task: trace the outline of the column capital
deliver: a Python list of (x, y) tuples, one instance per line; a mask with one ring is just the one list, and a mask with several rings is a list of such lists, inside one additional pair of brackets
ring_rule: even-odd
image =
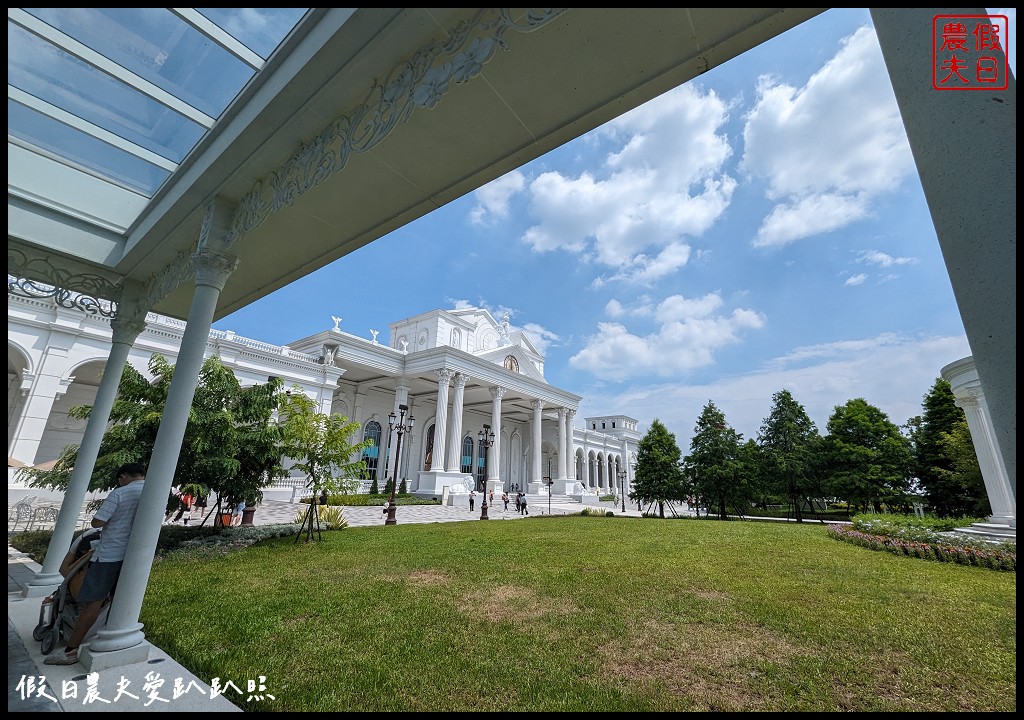
[(467, 382), (467, 377), (464, 373), (458, 372), (454, 375), (455, 383), (455, 388), (464, 388)]
[(498, 400), (502, 399), (507, 390), (506, 388), (497, 386), (493, 386), (488, 388), (488, 389), (493, 400)]
[(954, 404), (958, 407), (965, 410), (969, 408), (974, 409), (980, 407), (981, 402), (978, 396), (972, 393), (967, 395), (957, 396), (954, 399)]
[(191, 256), (195, 270), (195, 280), (197, 285), (206, 285), (215, 287), (218, 291), (222, 290), (228, 279), (237, 266), (239, 260), (236, 256), (227, 254), (213, 249), (205, 248), (197, 251)]
[(455, 374), (455, 371), (447, 368), (443, 368), (435, 370), (440, 383), (442, 383), (446, 386), (450, 381)]
[(542, 410), (544, 407), (544, 401), (539, 399), (535, 399), (531, 401), (531, 407), (536, 411)]

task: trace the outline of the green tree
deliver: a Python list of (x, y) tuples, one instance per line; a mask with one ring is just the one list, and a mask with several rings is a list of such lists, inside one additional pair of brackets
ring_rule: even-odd
[(660, 517), (664, 518), (664, 503), (682, 501), (686, 495), (683, 475), (680, 466), (680, 451), (675, 438), (658, 419), (654, 419), (648, 431), (638, 444), (634, 483), (630, 499), (641, 504), (658, 503)]
[[(983, 483), (979, 485), (971, 482), (956, 466), (957, 461), (968, 460), (960, 454), (961, 447), (947, 448), (947, 441), (961, 442), (964, 438), (957, 433), (962, 426), (966, 427), (965, 412), (955, 404), (955, 397), (947, 380), (938, 377), (923, 400), (923, 413), (918, 422), (910, 425), (916, 476), (931, 509), (940, 517), (957, 517), (972, 513), (965, 512), (965, 508), (988, 507), (988, 502)], [(966, 437), (971, 454), (975, 451), (968, 431)], [(973, 497), (966, 494), (971, 491), (976, 493)], [(961, 470), (967, 470), (962, 463)], [(974, 465), (978, 461), (975, 454)]]
[(828, 435), (822, 445), (828, 477), (826, 482), (834, 494), (847, 500), (852, 511), (858, 507), (866, 509), (869, 504), (904, 506), (909, 485), (909, 477), (912, 461), (909, 442), (883, 411), (858, 397), (836, 407), (827, 424)]
[(753, 454), (749, 447), (742, 455), (740, 447), (743, 437), (726, 423), (724, 413), (710, 400), (703, 409), (696, 423), (689, 453), (684, 460), (683, 466), (696, 495), (706, 503), (710, 511), (713, 506), (721, 519), (727, 519), (729, 506), (738, 514), (746, 514), (752, 492), (752, 488), (746, 477)]
[(820, 486), (814, 460), (819, 438), (818, 431), (801, 404), (796, 401), (788, 390), (784, 389), (773, 394), (773, 402), (769, 415), (762, 423), (758, 438), (762, 476), (771, 491), (784, 498), (794, 507), (796, 520), (802, 522), (802, 506), (805, 499), (810, 503), (820, 495)]
[[(270, 421), (281, 397), (279, 380), (243, 389), (231, 370), (223, 365), (218, 357), (210, 357), (202, 366), (175, 470), (175, 485), (198, 494), (217, 493), (218, 503), (257, 502), (262, 499), (262, 490), (283, 474), (279, 431)], [(90, 490), (109, 490), (117, 484), (114, 474), (119, 466), (129, 461), (149, 465), (173, 376), (174, 366), (162, 355), (153, 354), (147, 367), (154, 380), (150, 381), (130, 365), (125, 366), (90, 482)], [(51, 471), (32, 470), (26, 474), (34, 486), (66, 489), (80, 447), (72, 445), (65, 448)], [(92, 406), (75, 406), (69, 412), (70, 416), (86, 420), (91, 414)]]
[[(370, 445), (372, 441), (352, 442), (359, 432), (359, 424), (341, 415), (319, 413), (315, 402), (297, 388), (285, 394), (280, 413), (284, 455), (294, 461), (292, 467), (306, 474), (308, 488), (313, 498), (355, 491), (365, 470), (365, 464), (360, 452)], [(312, 501), (297, 535), (296, 542), (305, 529), (307, 542), (313, 539), (314, 524), (319, 534), (318, 504)]]
[[(292, 467), (306, 474), (308, 487), (314, 499), (324, 493), (331, 495), (354, 492), (365, 469), (365, 463), (361, 458), (361, 451), (370, 445), (370, 440), (353, 443), (360, 425), (339, 414), (320, 414), (314, 401), (297, 388), (285, 396), (280, 412), (284, 454), (294, 461)], [(310, 539), (317, 506), (315, 502), (310, 504), (309, 527)]]
[(992, 512), (976, 452), (966, 419), (965, 416), (955, 423), (952, 429), (941, 436), (941, 445), (950, 469), (937, 468), (937, 474), (943, 490), (943, 508), (946, 517), (985, 517)]

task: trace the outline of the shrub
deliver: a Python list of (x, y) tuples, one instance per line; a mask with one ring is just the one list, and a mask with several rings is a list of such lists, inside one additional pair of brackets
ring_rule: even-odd
[[(829, 525), (828, 534), (836, 539), (874, 550), (887, 551), (897, 555), (983, 567), (1000, 571), (1016, 571), (1016, 546), (1012, 543), (997, 544), (950, 537), (940, 536), (936, 539), (924, 541), (909, 539), (895, 535), (887, 535), (876, 532), (865, 532), (852, 526)], [(878, 526), (872, 525), (876, 531)]]

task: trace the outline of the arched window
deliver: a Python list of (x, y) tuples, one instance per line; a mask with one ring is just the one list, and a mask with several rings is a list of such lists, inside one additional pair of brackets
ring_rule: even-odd
[(426, 441), (425, 443), (426, 447), (424, 459), (424, 471), (430, 471), (432, 464), (432, 455), (434, 447), (434, 441), (435, 425), (431, 425), (427, 432)]
[(371, 440), (372, 444), (363, 450), (362, 459), (364, 460), (366, 468), (364, 479), (371, 479), (376, 476), (381, 436), (381, 425), (375, 421), (370, 421), (365, 426), (364, 431), (363, 440)]
[(517, 359), (512, 355), (507, 355), (504, 360), (504, 365), (505, 369), (515, 372), (519, 373), (519, 367)]
[(461, 349), (461, 331), (457, 328), (453, 328), (451, 332), (451, 338), (450, 345), (456, 348)]
[(472, 474), (472, 469), (474, 450), (474, 442), (472, 436), (466, 436), (462, 443), (462, 449), (460, 465), (460, 472), (467, 474)]

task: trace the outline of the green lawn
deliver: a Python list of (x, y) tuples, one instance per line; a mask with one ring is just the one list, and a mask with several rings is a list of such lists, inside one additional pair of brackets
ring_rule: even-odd
[(505, 522), (447, 523), (347, 529), (325, 533), (321, 542), (295, 544), (293, 537), (268, 541), (222, 558), (160, 561), (155, 566), (141, 616), (148, 637), (206, 682), (265, 678), (267, 698), (247, 704), (247, 711), (1007, 711), (1016, 709), (1016, 574), (879, 553), (829, 538), (824, 527), (761, 523), (568, 516)]

